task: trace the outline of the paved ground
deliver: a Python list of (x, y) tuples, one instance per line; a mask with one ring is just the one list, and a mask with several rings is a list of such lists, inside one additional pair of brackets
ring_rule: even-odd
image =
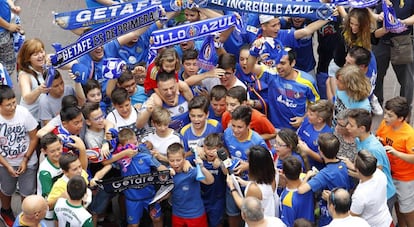
[[(70, 32), (60, 29), (58, 26), (53, 24), (53, 12), (63, 12), (77, 9), (81, 9), (85, 7), (84, 0), (16, 0), (16, 4), (21, 6), (22, 10), (21, 15), (23, 28), (26, 32), (26, 38), (39, 38), (44, 42), (47, 53), (53, 53), (54, 51), (50, 44), (58, 42), (65, 46), (75, 41), (77, 37)], [(388, 73), (384, 83), (385, 99), (386, 100), (399, 94), (399, 86), (394, 74), (391, 69)], [(20, 212), (20, 198), (17, 196), (13, 196), (13, 208), (16, 213)], [(374, 122), (373, 130), (375, 130), (381, 117), (375, 117)], [(16, 85), (16, 92), (19, 96), (20, 93)], [(69, 78), (65, 77), (65, 81), (70, 82)]]

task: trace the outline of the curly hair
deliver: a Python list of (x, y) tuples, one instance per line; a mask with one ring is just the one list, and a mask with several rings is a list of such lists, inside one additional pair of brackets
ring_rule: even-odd
[[(369, 11), (369, 9), (365, 8), (353, 8), (349, 13), (345, 19), (344, 17), (343, 26), (343, 35), (345, 42), (348, 47), (357, 46), (361, 46), (371, 51), (371, 28), (375, 26), (373, 19)], [(351, 18), (355, 18), (358, 21), (359, 27), (358, 33), (354, 34), (352, 31), (350, 22)]]
[(355, 101), (361, 101), (368, 97), (370, 94), (371, 89), (371, 85), (368, 79), (358, 66), (352, 65), (346, 65), (338, 70), (336, 73), (336, 76), (337, 80), (340, 76), (345, 86), (345, 90), (348, 96)]

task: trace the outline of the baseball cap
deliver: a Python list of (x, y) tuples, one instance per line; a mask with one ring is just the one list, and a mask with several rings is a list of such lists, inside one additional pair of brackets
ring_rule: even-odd
[(263, 24), (270, 21), (271, 20), (275, 18), (275, 16), (263, 14), (259, 15), (259, 18), (260, 24)]

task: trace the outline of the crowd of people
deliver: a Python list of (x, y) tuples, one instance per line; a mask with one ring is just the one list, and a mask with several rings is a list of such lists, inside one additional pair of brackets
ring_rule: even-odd
[[(413, 59), (401, 60), (394, 56), (400, 41), (408, 36), (411, 50), (414, 19), (414, 2), (401, 0), (386, 0), (385, 4), (393, 7), (399, 22), (408, 29), (399, 33), (390, 32), (385, 25), (382, 0), (370, 8), (335, 7), (336, 21), (281, 17), (262, 14), (220, 11), (193, 6), (178, 12), (167, 12), (163, 18), (150, 25), (116, 38), (58, 69), (53, 68), (41, 38), (25, 39), (16, 52), (12, 36), (24, 30), (14, 19), (22, 10), (11, 0), (0, 0), (0, 185), (1, 219), (8, 226), (98, 226), (107, 222), (110, 204), (120, 212), (119, 226), (231, 226), (364, 226), (387, 227), (391, 226), (414, 227), (414, 130), (409, 122), (413, 98)], [(152, 62), (149, 56), (152, 32), (233, 14), (243, 25), (242, 30), (231, 27), (220, 33), (214, 33), (214, 68), (205, 68), (199, 61), (206, 43), (203, 37), (159, 49)], [(167, 172), (171, 176), (174, 187), (163, 197), (153, 201), (157, 191), (167, 187), (154, 184), (125, 185), (121, 192), (103, 187), (103, 182), (133, 178), (143, 174), (160, 174)], [(400, 84), (400, 96), (384, 101), (383, 82), (390, 62)], [(86, 0), (86, 7), (103, 7), (121, 3), (109, 0)], [(11, 197), (17, 190), (20, 195), (22, 212), (17, 214), (11, 209)], [(371, 128), (373, 115), (384, 116), (375, 133)], [(313, 55), (313, 36), (318, 38), (318, 60)], [(95, 26), (73, 30), (77, 35), (99, 27)], [(9, 77), (17, 77), (17, 84), (11, 85)], [(21, 99), (17, 100), (15, 89), (20, 89)], [(392, 220), (393, 211), (398, 220)]]

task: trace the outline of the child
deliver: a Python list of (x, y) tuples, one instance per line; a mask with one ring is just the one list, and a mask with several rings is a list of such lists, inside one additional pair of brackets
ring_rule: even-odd
[(74, 176), (67, 182), (67, 193), (69, 197), (68, 199), (63, 198), (59, 198), (57, 201), (54, 209), (55, 213), (55, 218), (58, 222), (58, 226), (72, 226), (93, 227), (92, 219), (91, 215), (82, 205), (82, 200), (85, 196), (87, 191), (87, 185), (84, 179), (80, 176)]
[(386, 102), (385, 105), (384, 118), (377, 130), (376, 134), (377, 136), (385, 147), (390, 164), (392, 177), (396, 188), (398, 205), (397, 214), (399, 226), (403, 226), (406, 224), (414, 223), (414, 197), (410, 188), (413, 188), (414, 182), (414, 157), (412, 149), (414, 146), (414, 129), (406, 121), (411, 109), (410, 105), (404, 97), (394, 97)]
[(47, 198), (49, 209), (53, 209), (57, 200), (61, 197), (65, 195), (68, 181), (73, 177), (79, 175), (77, 176), (82, 176), (86, 183), (88, 180), (88, 175), (85, 169), (87, 168), (82, 166), (78, 156), (72, 153), (64, 153), (59, 159), (59, 165), (63, 172), (63, 176), (58, 179), (54, 184)]
[[(191, 169), (187, 172), (183, 172), (183, 169), (185, 161), (185, 156), (184, 147), (178, 143), (173, 143), (168, 148), (167, 155), (172, 172), (176, 174), (173, 176), (174, 188), (172, 192), (172, 199), (171, 197), (173, 215), (172, 218), (172, 225), (176, 227), (185, 226), (191, 226), (208, 227), (207, 218), (200, 192), (200, 183), (196, 180), (197, 172), (195, 168)], [(214, 178), (210, 172), (204, 167), (202, 161), (199, 157), (196, 162), (201, 168), (202, 172), (206, 178), (200, 182), (209, 185), (214, 183)]]
[(127, 91), (123, 88), (116, 88), (112, 91), (111, 98), (112, 102), (115, 109), (107, 115), (106, 119), (113, 124), (118, 131), (124, 128), (129, 128), (133, 130), (136, 136), (140, 136), (144, 133), (145, 129), (142, 127), (138, 127), (137, 122), (140, 116), (137, 109), (131, 105), (131, 99)]
[(315, 103), (310, 105), (308, 109), (307, 114), (303, 122), (299, 128), (297, 133), (300, 139), (298, 145), (298, 149), (304, 154), (308, 156), (309, 164), (309, 168), (314, 166), (319, 170), (324, 167), (323, 161), (318, 151), (317, 141), (319, 134), (324, 133), (332, 133), (332, 128), (331, 130), (330, 124), (332, 120), (333, 110), (333, 105), (330, 101), (326, 100), (320, 100)]
[(9, 226), (13, 225), (15, 218), (11, 206), (11, 196), (16, 190), (17, 181), (19, 184), (19, 192), (22, 198), (35, 193), (36, 183), (36, 175), (37, 155), (33, 154), (37, 145), (38, 141), (36, 134), (37, 121), (30, 113), (27, 109), (17, 104), (15, 94), (12, 89), (6, 85), (0, 85), (0, 123), (1, 127), (0, 134), (1, 141), (0, 146), (0, 180), (1, 216)]
[(75, 83), (74, 88), (71, 86), (65, 85), (62, 76), (58, 70), (55, 70), (55, 74), (54, 79), (51, 85), (49, 90), (48, 95), (44, 95), (39, 97), (39, 118), (42, 122), (43, 126), (47, 124), (51, 119), (58, 115), (61, 108), (61, 102), (63, 97), (69, 95), (76, 95), (79, 105), (81, 106), (85, 103), (85, 99), (81, 84), (78, 82)]
[[(232, 118), (231, 116), (233, 111), (239, 106), (247, 106), (247, 92), (242, 86), (236, 86), (231, 88), (227, 91), (226, 98), (227, 111), (223, 113), (222, 120), (222, 124), (224, 131), (228, 127), (230, 123)], [(259, 111), (252, 108), (251, 113), (251, 121), (250, 128), (256, 132), (265, 140), (269, 148), (271, 147), (269, 140), (270, 140), (276, 137), (276, 129), (266, 116)]]
[(310, 191), (304, 194), (299, 194), (297, 191), (298, 186), (301, 184), (300, 175), (302, 172), (302, 164), (300, 160), (293, 156), (290, 156), (285, 159), (283, 163), (283, 174), (286, 179), (286, 186), (281, 194), (280, 198), (281, 202), (281, 212), (280, 216), (283, 222), (288, 226), (293, 226), (294, 221), (300, 218), (304, 218), (314, 223), (314, 208), (313, 193)]
[(207, 98), (203, 96), (196, 96), (188, 104), (190, 123), (183, 127), (180, 132), (184, 142), (184, 147), (186, 152), (186, 156), (191, 156), (192, 154), (190, 151), (198, 146), (201, 146), (204, 138), (211, 133), (219, 133), (223, 132), (221, 125), (218, 121), (212, 119), (208, 119), (208, 111), (209, 103)]
[(222, 85), (216, 85), (211, 89), (210, 94), (210, 101), (209, 114), (208, 118), (218, 120), (221, 124), (222, 120), (222, 116), (223, 114), (226, 110), (226, 97), (227, 89)]
[(63, 152), (66, 153), (72, 151), (78, 155), (84, 169), (86, 169), (88, 161), (87, 159), (86, 152), (85, 144), (79, 136), (83, 128), (83, 118), (81, 110), (77, 107), (69, 107), (63, 109), (60, 111), (61, 125), (58, 126), (51, 132), (57, 135), (62, 139), (63, 145)]
[(101, 160), (109, 158), (109, 143), (105, 139), (105, 124), (109, 125), (112, 124), (105, 120), (104, 114), (100, 108), (98, 103), (88, 102), (90, 103), (86, 103), (82, 109), (82, 113), (84, 117), (87, 127), (84, 139), (86, 147), (90, 149), (94, 148), (98, 148), (101, 156), (96, 157)]
[[(40, 163), (38, 172), (37, 177), (37, 194), (45, 198), (47, 198), (51, 190), (53, 185), (57, 179), (61, 177), (63, 173), (60, 167), (59, 163), (59, 159), (62, 154), (62, 143), (59, 138), (59, 137), (52, 133), (48, 133), (42, 137), (40, 141), (40, 145), (41, 151), (45, 154), (46, 158)], [(45, 217), (46, 223), (49, 226), (54, 226), (53, 215), (53, 211), (48, 210)]]
[(106, 104), (107, 103), (103, 100), (102, 99), (102, 93), (101, 86), (97, 80), (92, 79), (88, 79), (86, 83), (83, 86), (83, 90), (86, 98), (86, 102), (90, 102), (99, 103), (102, 110), (105, 114), (105, 115), (109, 113), (111, 109), (111, 106)]
[(208, 221), (209, 226), (215, 227), (218, 226), (222, 226), (223, 216), (225, 209), (225, 198), (226, 188), (225, 175), (228, 171), (221, 164), (220, 160), (217, 156), (217, 150), (224, 147), (224, 144), (221, 135), (217, 133), (213, 133), (205, 137), (203, 144), (203, 149), (205, 156), (205, 160), (203, 160), (204, 167), (213, 175), (214, 179), (214, 183), (210, 185), (201, 184), (202, 197), (207, 215)]
[(167, 147), (173, 143), (181, 143), (182, 141), (181, 135), (172, 129), (168, 127), (171, 121), (170, 112), (166, 109), (162, 107), (155, 107), (151, 115), (151, 120), (153, 128), (147, 131), (143, 137), (142, 142), (149, 142), (154, 146), (151, 150), (152, 155), (163, 164), (168, 164), (167, 153)]
[[(236, 162), (236, 161), (240, 160), (240, 164), (234, 168), (235, 174), (239, 175), (245, 179), (247, 179), (247, 171), (249, 167), (247, 160), (247, 155), (246, 151), (253, 145), (260, 145), (267, 149), (267, 145), (261, 136), (250, 128), (250, 124), (252, 116), (252, 109), (247, 106), (241, 105), (236, 108), (232, 113), (231, 126), (225, 130), (223, 139), (226, 147), (228, 150), (232, 160)], [(226, 212), (229, 217), (230, 226), (237, 226), (241, 221), (240, 210), (235, 203), (235, 202), (228, 187), (227, 186), (226, 199)]]
[[(326, 165), (326, 166), (317, 173), (315, 171), (309, 170), (306, 175), (304, 179), (302, 184), (298, 188), (298, 193), (303, 194), (311, 190), (315, 193), (324, 190), (331, 190), (336, 187), (340, 187), (349, 190), (352, 188), (352, 183), (350, 178), (348, 175), (348, 169), (344, 162), (336, 158), (337, 153), (339, 149), (339, 141), (336, 136), (330, 133), (321, 133), (318, 138), (318, 142), (320, 153)], [(326, 225), (332, 221), (332, 218), (329, 213), (327, 207), (326, 201), (321, 198), (319, 200), (320, 215), (319, 226), (323, 226)], [(315, 176), (309, 180), (308, 180), (311, 176)]]
[(136, 83), (134, 76), (131, 72), (127, 71), (124, 71), (118, 79), (111, 80), (108, 82), (108, 86), (106, 91), (108, 96), (110, 96), (110, 95), (113, 90), (115, 86), (122, 88), (124, 88), (128, 93), (131, 98), (131, 104), (139, 109), (142, 105), (147, 99), (148, 97), (145, 92), (144, 88)]
[[(162, 218), (160, 214), (161, 210), (160, 206), (157, 202), (154, 206), (148, 207), (155, 194), (155, 188), (152, 184), (143, 188), (139, 189), (130, 188), (125, 190), (124, 192), (126, 199), (127, 222), (131, 226), (138, 226), (144, 210), (145, 209), (149, 211), (154, 226), (163, 226)], [(153, 167), (159, 171), (166, 170), (167, 168), (154, 160), (144, 144), (140, 145), (138, 154), (132, 157), (132, 159), (123, 159), (117, 162), (121, 164), (121, 175), (124, 177), (140, 174), (150, 173)], [(137, 138), (132, 130), (125, 128), (120, 131), (118, 135), (120, 145), (119, 149), (122, 150), (127, 147), (136, 147), (138, 143)]]
[(350, 214), (354, 216), (359, 216), (365, 219), (371, 226), (384, 227), (394, 226), (392, 218), (387, 205), (387, 179), (385, 175), (381, 170), (377, 168), (377, 160), (369, 151), (363, 150), (358, 152), (354, 163), (358, 177), (360, 181), (352, 196), (352, 202), (350, 210)]

